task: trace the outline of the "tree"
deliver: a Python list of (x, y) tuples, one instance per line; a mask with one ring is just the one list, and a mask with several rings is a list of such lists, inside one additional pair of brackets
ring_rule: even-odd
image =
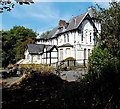
[[(108, 49), (106, 48), (96, 47), (93, 51), (89, 59), (88, 73), (82, 81), (86, 86), (87, 93), (90, 93), (91, 95), (91, 97), (89, 97), (93, 100), (88, 100), (93, 102), (91, 102), (96, 108), (96, 109), (100, 106), (102, 106), (102, 108), (109, 107), (114, 107), (114, 109), (116, 109), (116, 107), (119, 107), (120, 100), (119, 102), (120, 96), (120, 91), (119, 93), (120, 85), (120, 59), (111, 55)], [(85, 99), (86, 98), (86, 94), (84, 94)]]
[(97, 5), (100, 11), (96, 13), (96, 17), (100, 19), (101, 24), (102, 28), (101, 26), (102, 31), (99, 38), (99, 43), (102, 48), (107, 48), (110, 52), (111, 54), (115, 56), (120, 57), (120, 30), (119, 32), (120, 28), (120, 11), (119, 13), (120, 9), (120, 2), (111, 2), (110, 5), (111, 6), (107, 9), (102, 8), (98, 5)]
[(33, 3), (35, 3), (31, 0), (13, 0), (15, 1), (11, 0), (1, 0), (0, 3), (0, 13), (3, 13), (4, 10), (11, 11), (12, 9), (13, 8), (14, 8), (15, 3), (17, 3), (21, 5), (26, 4), (30, 5), (28, 4)]
[(43, 38), (47, 38), (48, 34), (52, 31), (47, 31), (41, 34), (42, 39)]
[(15, 49), (17, 49), (16, 52), (15, 60), (19, 60), (24, 58), (24, 54), (26, 46), (28, 43), (36, 43), (34, 42), (36, 41), (31, 38), (27, 38), (24, 42), (20, 43), (22, 44)]
[(37, 33), (33, 32), (32, 29), (25, 28), (22, 26), (16, 26), (14, 27), (8, 31), (2, 31), (2, 60), (3, 58), (2, 63), (2, 64), (5, 68), (9, 63), (14, 63), (18, 61), (24, 57), (24, 52), (26, 43), (34, 43), (34, 41), (37, 35)]
[[(99, 43), (97, 47), (93, 50), (91, 55), (89, 58), (88, 74), (85, 76), (81, 83), (84, 89), (85, 93), (83, 93), (83, 96), (88, 103), (89, 104), (91, 104), (95, 109), (100, 108), (110, 108), (115, 109), (120, 108), (120, 65), (120, 31), (119, 33), (120, 27), (120, 12), (119, 14), (120, 6), (120, 2), (112, 2), (111, 4), (110, 2), (110, 7), (107, 9), (101, 8), (98, 4), (97, 6), (99, 7), (100, 11), (98, 12), (96, 17), (99, 18), (101, 23), (102, 29), (100, 36), (98, 39)], [(85, 96), (88, 95), (89, 97), (89, 98)]]

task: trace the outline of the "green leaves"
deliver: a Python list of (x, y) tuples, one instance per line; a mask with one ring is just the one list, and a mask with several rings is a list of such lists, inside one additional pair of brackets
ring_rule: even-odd
[(114, 108), (119, 106), (120, 92), (119, 93), (120, 85), (120, 30), (119, 32), (120, 28), (120, 2), (112, 2), (111, 1), (110, 6), (108, 9), (104, 9), (99, 6), (97, 7), (101, 10), (99, 12), (95, 12), (97, 13), (96, 17), (100, 20), (102, 28), (101, 28), (102, 30), (100, 36), (99, 38), (98, 36), (99, 46), (93, 49), (92, 54), (89, 59), (88, 73), (86, 77), (85, 75), (85, 80), (93, 85), (93, 87), (88, 85), (87, 89), (91, 90), (90, 93), (93, 94), (93, 103), (96, 108), (98, 108), (95, 106), (102, 106), (107, 108), (111, 107), (115, 107)]
[(102, 29), (99, 39), (101, 46), (108, 49), (112, 55), (119, 57), (120, 57), (120, 33), (119, 29), (120, 31), (120, 11), (119, 13), (120, 9), (120, 2), (111, 2), (110, 5), (111, 6), (107, 9), (100, 8), (99, 5), (98, 8), (100, 9), (100, 13), (99, 11), (96, 16), (99, 20), (100, 18)]
[(18, 3), (20, 5), (25, 5), (23, 4), (30, 5), (31, 3), (35, 3), (31, 0), (0, 0), (0, 13), (3, 13), (5, 11), (3, 10), (10, 11), (14, 8), (15, 3)]
[(3, 58), (3, 66), (7, 66), (10, 63), (14, 63), (20, 60), (20, 59), (24, 58), (24, 51), (27, 43), (34, 43), (34, 40), (37, 35), (37, 33), (33, 32), (32, 29), (29, 29), (22, 26), (16, 26), (14, 27), (8, 31), (2, 31), (2, 42)]

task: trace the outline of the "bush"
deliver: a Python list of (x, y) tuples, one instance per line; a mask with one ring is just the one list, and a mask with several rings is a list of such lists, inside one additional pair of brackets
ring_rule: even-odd
[(56, 69), (52, 66), (50, 66), (39, 64), (20, 64), (19, 66), (19, 70), (22, 74), (23, 73), (34, 71), (50, 71)]
[(88, 68), (89, 72), (90, 72), (94, 73), (93, 72), (97, 73), (98, 72), (99, 74), (99, 70), (103, 67), (104, 67), (104, 66), (108, 61), (109, 60), (113, 57), (112, 56), (106, 48), (104, 49), (103, 49), (99, 47), (95, 47), (92, 52), (91, 56), (89, 57)]
[(113, 57), (105, 47), (105, 49), (99, 48), (101, 47), (96, 47), (93, 51), (89, 59), (89, 64), (88, 69), (89, 67), (88, 74), (84, 77), (83, 81), (82, 79), (85, 88), (86, 85), (85, 91), (86, 89), (87, 93), (83, 94), (86, 99), (86, 96), (89, 92), (91, 95), (91, 104), (93, 104), (93, 107), (96, 109), (101, 106), (105, 108), (105, 107), (109, 107), (109, 105), (110, 105), (115, 108), (115, 107), (119, 107), (120, 100), (120, 91), (119, 93), (120, 87), (120, 59), (116, 57)]
[(67, 57), (69, 58), (64, 59), (64, 61), (68, 61), (68, 60), (72, 61), (76, 60), (76, 59), (72, 57)]

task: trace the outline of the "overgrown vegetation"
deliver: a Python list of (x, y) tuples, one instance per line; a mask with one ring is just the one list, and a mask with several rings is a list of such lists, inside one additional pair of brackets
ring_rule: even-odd
[(120, 54), (119, 56), (120, 48), (119, 41), (120, 36), (119, 31), (120, 25), (120, 15), (119, 10), (120, 6), (120, 2), (112, 2), (109, 9), (104, 9), (100, 8), (100, 13), (98, 13), (99, 18), (101, 18), (102, 30), (102, 34), (101, 32), (99, 39), (98, 37), (99, 42), (99, 46), (95, 47), (89, 59), (88, 68), (88, 73), (81, 79), (79, 83), (75, 82), (67, 82), (60, 79), (60, 78), (53, 74), (49, 72), (44, 72), (43, 74), (40, 72), (36, 72), (30, 71), (32, 72), (27, 75), (26, 73), (27, 78), (26, 76), (19, 84), (14, 83), (8, 88), (3, 89), (3, 109), (9, 109), (13, 108), (24, 109), (32, 109), (34, 108), (39, 109), (37, 108), (46, 109), (56, 109), (54, 108), (61, 109), (119, 109), (120, 107)]
[(8, 31), (1, 31), (2, 33), (2, 37), (1, 35), (2, 39), (2, 67), (7, 67), (8, 64), (13, 64), (20, 60), (21, 59), (25, 58), (24, 57), (24, 53), (25, 49), (27, 43), (34, 43), (35, 41), (35, 37), (36, 39), (37, 34), (30, 29), (26, 28), (25, 28), (22, 26), (16, 26), (14, 27)]
[(47, 66), (40, 64), (21, 64), (20, 66), (19, 64), (18, 70), (22, 73), (24, 73), (34, 71), (43, 71), (41, 72), (54, 71), (55, 69), (55, 67), (54, 66), (50, 66), (46, 65)]
[[(13, 108), (14, 109), (18, 108), (19, 109), (23, 108), (32, 109), (34, 108), (39, 109), (37, 108), (41, 107), (41, 109), (50, 109), (50, 107), (55, 103), (54, 101), (54, 97), (55, 99), (57, 94), (57, 96), (61, 93), (61, 89), (64, 85), (64, 81), (60, 79), (60, 78), (48, 71), (40, 72), (36, 72), (32, 71), (32, 72), (25, 74), (18, 80), (10, 85), (3, 89), (3, 104), (2, 108), (5, 109), (9, 109)], [(57, 100), (56, 104), (58, 102)], [(56, 105), (52, 106), (55, 107), (55, 106)]]
[[(93, 50), (91, 55), (89, 59), (89, 67), (88, 65), (89, 70), (88, 73), (81, 82), (81, 85), (83, 82), (83, 86), (85, 86), (86, 95), (89, 94), (89, 99), (88, 104), (92, 105), (89, 107), (98, 109), (98, 108), (102, 109), (105, 108), (110, 109), (108, 108), (116, 109), (120, 108), (120, 48), (120, 35), (119, 31), (120, 27), (120, 12), (119, 14), (120, 6), (120, 2), (113, 2), (111, 3), (110, 4), (110, 8), (106, 9), (104, 9), (98, 6), (100, 10), (100, 12), (98, 13), (96, 13), (101, 22), (102, 30), (100, 35), (97, 39), (98, 43), (99, 42), (97, 47)], [(86, 98), (85, 94), (83, 94), (84, 96), (84, 98)]]

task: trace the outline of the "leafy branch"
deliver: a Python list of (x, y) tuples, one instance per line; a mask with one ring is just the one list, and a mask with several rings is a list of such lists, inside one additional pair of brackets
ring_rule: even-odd
[(35, 3), (31, 0), (1, 0), (0, 3), (0, 13), (3, 13), (5, 11), (3, 10), (10, 11), (14, 8), (16, 2), (17, 3), (21, 5), (26, 4), (26, 5), (30, 5), (31, 3)]

